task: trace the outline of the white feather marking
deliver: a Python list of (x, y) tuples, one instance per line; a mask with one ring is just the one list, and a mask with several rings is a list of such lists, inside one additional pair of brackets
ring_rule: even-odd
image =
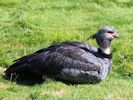
[(101, 49), (103, 53), (108, 54), (112, 53), (110, 52), (110, 48), (109, 47), (105, 48), (101, 48), (100, 46), (100, 50)]

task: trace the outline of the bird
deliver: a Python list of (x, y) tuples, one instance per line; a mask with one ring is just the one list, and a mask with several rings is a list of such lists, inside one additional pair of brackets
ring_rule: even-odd
[(35, 75), (39, 75), (42, 77), (51, 77), (57, 80), (59, 80), (71, 83), (80, 84), (88, 83), (91, 84), (95, 84), (100, 82), (105, 79), (110, 72), (112, 68), (112, 53), (110, 49), (111, 43), (114, 38), (119, 38), (119, 34), (115, 31), (117, 30), (112, 26), (105, 26), (101, 28), (96, 32), (97, 33), (91, 35), (88, 39), (95, 39), (98, 45), (98, 47), (96, 47), (90, 44), (83, 42), (79, 41), (63, 42), (52, 45), (46, 48), (43, 48), (37, 51), (32, 53), (33, 54), (26, 55), (20, 58), (13, 61), (14, 63), (7, 68), (5, 72), (6, 75), (11, 77), (12, 74), (19, 75), (27, 73), (34, 73)]

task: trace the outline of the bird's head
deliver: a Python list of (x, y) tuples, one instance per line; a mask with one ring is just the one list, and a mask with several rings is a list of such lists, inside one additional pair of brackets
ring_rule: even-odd
[(97, 43), (102, 51), (107, 54), (111, 53), (110, 52), (110, 49), (109, 48), (111, 44), (111, 42), (114, 38), (118, 38), (119, 36), (114, 27), (112, 26), (106, 26), (97, 31), (97, 33), (92, 35), (91, 38), (95, 38), (97, 42)]

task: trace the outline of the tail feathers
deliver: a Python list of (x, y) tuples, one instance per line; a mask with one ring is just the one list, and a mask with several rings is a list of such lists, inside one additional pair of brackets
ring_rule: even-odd
[(15, 66), (15, 64), (11, 65), (5, 72), (5, 74), (10, 75), (12, 73), (19, 73), (28, 72), (30, 70), (29, 65), (28, 63), (25, 63), (18, 66)]

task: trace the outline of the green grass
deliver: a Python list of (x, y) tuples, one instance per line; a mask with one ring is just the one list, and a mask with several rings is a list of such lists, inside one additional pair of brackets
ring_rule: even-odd
[[(50, 100), (54, 100), (58, 99), (65, 100), (99, 100), (103, 99), (110, 100), (129, 100), (133, 99), (132, 93), (133, 83), (132, 77), (133, 75), (133, 17), (133, 1), (131, 0), (0, 0), (0, 100), (37, 100), (41, 100), (45, 99)], [(56, 81), (52, 80), (48, 80), (42, 84), (38, 84), (34, 86), (20, 85), (11, 82), (3, 78), (3, 68), (7, 68), (11, 64), (13, 60), (18, 58), (24, 55), (29, 54), (41, 48), (46, 47), (52, 44), (64, 41), (83, 41), (92, 44), (96, 46), (96, 42), (93, 40), (86, 41), (87, 37), (96, 32), (100, 28), (106, 25), (113, 25), (117, 30), (121, 38), (113, 41), (112, 45), (113, 57), (113, 67), (112, 72), (107, 78), (99, 84), (93, 85), (88, 84), (84, 85), (67, 85), (61, 82)]]

